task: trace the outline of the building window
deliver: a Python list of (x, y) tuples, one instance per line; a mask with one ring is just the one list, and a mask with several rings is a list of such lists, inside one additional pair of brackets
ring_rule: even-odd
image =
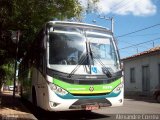
[(135, 68), (130, 68), (130, 81), (131, 83), (135, 83)]

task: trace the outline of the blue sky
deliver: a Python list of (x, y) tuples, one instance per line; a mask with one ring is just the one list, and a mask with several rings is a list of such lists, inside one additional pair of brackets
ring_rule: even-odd
[[(109, 17), (114, 17), (115, 22), (114, 27), (114, 33), (115, 37), (118, 36), (138, 30), (158, 24), (160, 24), (160, 0), (100, 0), (100, 1), (96, 7), (98, 11), (97, 13), (93, 13), (87, 14), (84, 18), (84, 22), (93, 24), (92, 20), (96, 20), (96, 24), (99, 25), (104, 26), (109, 28), (110, 22), (103, 19), (98, 19), (98, 15)], [(154, 46), (156, 47), (156, 46), (160, 45), (160, 39), (155, 40), (153, 39), (160, 38), (160, 25), (157, 25), (157, 26), (132, 34), (125, 36), (121, 37), (117, 37), (118, 47), (120, 50), (120, 54), (121, 58), (123, 58), (148, 50)], [(153, 41), (127, 48), (129, 46), (130, 46), (148, 41), (151, 41), (149, 40), (153, 40)], [(84, 7), (85, 5), (84, 1), (86, 0), (82, 0)], [(127, 49), (122, 49), (122, 48), (126, 48)]]

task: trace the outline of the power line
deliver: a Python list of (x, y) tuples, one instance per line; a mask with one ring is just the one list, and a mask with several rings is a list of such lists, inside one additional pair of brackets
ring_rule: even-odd
[[(112, 8), (111, 6), (110, 12), (111, 10), (111, 14), (113, 14), (112, 10), (115, 11), (120, 9), (127, 5), (128, 5), (129, 1), (127, 0), (123, 0), (113, 6)], [(114, 18), (116, 15), (113, 15)], [(123, 3), (123, 4), (122, 5), (122, 3)]]
[(131, 3), (135, 2), (138, 3), (139, 2), (143, 2), (138, 0), (137, 1), (131, 0), (133, 1), (128, 1), (128, 3), (123, 5), (123, 6), (117, 9), (119, 12), (123, 10), (124, 12), (127, 8), (128, 9), (127, 5), (128, 7)]
[[(132, 0), (133, 1), (125, 0), (127, 1), (124, 0), (122, 1), (119, 2), (119, 3), (112, 7), (110, 11), (112, 10), (115, 11), (120, 11), (128, 9), (127, 6), (136, 1)], [(142, 2), (138, 0), (137, 0), (136, 2)], [(115, 17), (115, 15), (112, 16)], [(122, 3), (123, 3), (123, 4), (122, 5)], [(117, 8), (117, 6), (118, 6), (118, 7)]]
[[(129, 37), (142, 37), (146, 36), (159, 35), (160, 33), (153, 33), (151, 34), (142, 34), (136, 35), (126, 36)], [(123, 40), (119, 41), (117, 42), (119, 42), (127, 44), (133, 45), (135, 44), (125, 41), (121, 41)]]
[(160, 25), (160, 23), (158, 24), (156, 24), (142, 29), (138, 30), (128, 33), (121, 35), (115, 37), (117, 38), (124, 37), (125, 36), (139, 32), (152, 28)]
[(122, 0), (116, 4), (112, 7), (111, 8), (110, 10), (117, 10), (114, 8), (118, 8), (116, 7), (121, 6), (121, 4), (125, 2), (126, 4), (125, 0)]
[[(142, 45), (137, 46), (139, 47), (135, 46), (134, 45), (134, 44), (128, 42), (124, 42), (125, 44), (129, 44), (130, 46), (134, 46), (136, 48), (141, 47)], [(145, 48), (146, 48), (147, 47), (145, 47)], [(143, 46), (143, 47), (144, 47), (144, 46)]]
[(113, 9), (115, 10), (119, 10), (119, 11), (124, 9), (125, 11), (124, 7), (125, 8), (134, 1), (132, 0), (133, 1), (128, 1), (120, 7), (117, 9)]
[(120, 50), (125, 49), (136, 46), (147, 43), (153, 41), (160, 39), (160, 37), (154, 39), (144, 42), (143, 42), (129, 46), (122, 48), (118, 49)]
[(143, 34), (135, 35), (125, 36), (128, 37), (140, 37), (149, 36), (156, 35), (160, 34), (160, 33), (152, 33), (148, 34)]

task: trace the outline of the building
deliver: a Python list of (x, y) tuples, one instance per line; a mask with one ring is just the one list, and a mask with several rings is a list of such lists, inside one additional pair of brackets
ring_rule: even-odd
[(160, 46), (159, 46), (149, 50), (132, 56), (124, 59), (123, 60), (124, 73), (125, 87), (125, 94), (128, 95), (152, 95), (154, 90), (157, 88), (160, 88)]

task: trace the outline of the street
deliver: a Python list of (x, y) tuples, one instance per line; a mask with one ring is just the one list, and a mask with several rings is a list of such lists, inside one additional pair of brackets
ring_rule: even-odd
[(96, 110), (91, 111), (93, 112), (87, 111), (75, 111), (57, 112), (53, 112), (45, 111), (39, 108), (35, 108), (30, 102), (19, 98), (21, 97), (17, 94), (15, 99), (13, 103), (12, 99), (13, 100), (12, 96), (12, 92), (4, 92), (1, 97), (2, 97), (0, 113), (0, 119), (3, 118), (3, 120), (11, 120), (9, 119), (16, 120), (20, 120), (18, 119), (25, 120), (29, 120), (27, 119), (33, 120), (37, 120), (35, 119), (42, 120), (53, 120), (51, 119), (58, 120), (160, 120), (160, 103), (158, 103), (154, 100), (152, 98), (142, 97), (129, 97), (125, 98), (124, 105), (120, 107), (115, 107)]
[(39, 109), (36, 110), (36, 112), (33, 112), (33, 109), (29, 107), (29, 108), (27, 106), (29, 106), (29, 105), (26, 106), (32, 112), (38, 120), (52, 120), (50, 119), (59, 120), (106, 120), (125, 119), (123, 120), (130, 119), (138, 119), (142, 120), (144, 119), (155, 120), (159, 120), (160, 118), (160, 104), (153, 100), (147, 100), (144, 98), (139, 100), (133, 99), (125, 99), (124, 106), (118, 107), (108, 108), (97, 110), (91, 111), (93, 112), (83, 111), (76, 111), (58, 112), (49, 112)]
[(159, 103), (155, 103), (157, 102), (153, 100), (142, 101), (144, 100), (139, 101), (132, 99), (125, 99), (124, 105), (122, 107), (118, 107), (112, 108), (102, 109), (95, 111), (94, 112), (102, 114), (160, 114), (160, 105)]

